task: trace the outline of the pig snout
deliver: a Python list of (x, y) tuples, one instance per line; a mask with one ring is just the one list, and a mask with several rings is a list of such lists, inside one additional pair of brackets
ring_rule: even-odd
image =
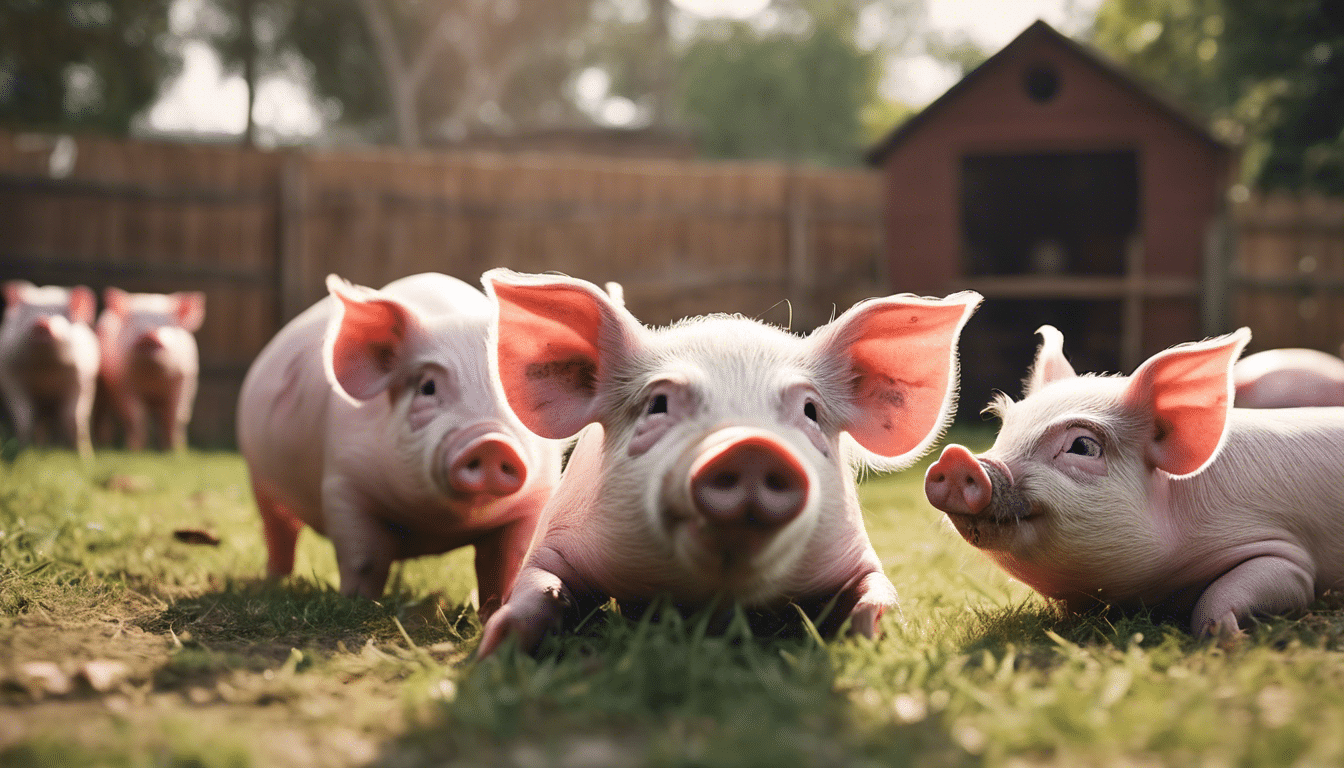
[(157, 331), (142, 334), (135, 340), (134, 345), (135, 349), (139, 352), (151, 354), (165, 348), (165, 344)]
[(501, 497), (510, 495), (522, 488), (527, 478), (527, 467), (518, 450), (507, 437), (497, 434), (487, 434), (473, 439), (452, 457), (449, 464), (448, 481), (453, 490), (464, 495), (485, 495)]
[(927, 471), (925, 479), (925, 492), (930, 503), (939, 510), (949, 514), (976, 515), (983, 513), (989, 505), (993, 494), (993, 484), (981, 463), (963, 446), (954, 444), (946, 447), (938, 460)]
[(690, 476), (692, 500), (697, 511), (711, 524), (720, 527), (771, 530), (783, 527), (801, 513), (808, 499), (809, 485), (807, 474), (798, 459), (783, 445), (765, 436), (754, 435), (728, 441), (705, 452), (692, 466)]

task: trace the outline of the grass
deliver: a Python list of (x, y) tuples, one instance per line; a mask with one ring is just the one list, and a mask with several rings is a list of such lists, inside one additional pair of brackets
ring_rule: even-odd
[[(181, 457), (103, 453), (90, 468), (65, 452), (10, 451), (0, 467), (0, 766), (171, 766), (217, 768), (256, 766), (744, 766), (1320, 765), (1344, 763), (1344, 604), (1327, 598), (1306, 615), (1259, 624), (1246, 638), (1221, 645), (1197, 642), (1178, 628), (1140, 617), (1066, 616), (1003, 575), (951, 532), (922, 498), (922, 465), (902, 474), (870, 479), (861, 487), (871, 535), (902, 598), (901, 612), (883, 618), (884, 637), (818, 642), (805, 632), (769, 637), (754, 635), (740, 615), (722, 631), (708, 631), (708, 616), (651, 610), (636, 620), (602, 610), (575, 631), (547, 641), (537, 659), (507, 649), (482, 663), (471, 657), (480, 629), (469, 603), (473, 582), (469, 549), (399, 565), (387, 597), (376, 602), (340, 598), (330, 543), (307, 532), (301, 537), (296, 576), (276, 585), (262, 581), (264, 550), (242, 463), (234, 453), (194, 453)], [(183, 529), (209, 531), (220, 539), (216, 546), (186, 543), (173, 535)], [(961, 431), (956, 438), (977, 447), (993, 438), (988, 431)]]

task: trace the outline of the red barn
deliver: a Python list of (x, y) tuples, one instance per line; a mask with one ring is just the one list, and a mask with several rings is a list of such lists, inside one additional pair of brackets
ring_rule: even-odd
[(984, 293), (987, 301), (963, 334), (962, 410), (976, 412), (998, 388), (1016, 397), (1037, 343), (1034, 329), (1047, 322), (1065, 333), (1066, 351), (1077, 370), (1127, 372), (1148, 355), (1178, 342), (1200, 338), (1213, 329), (1203, 320), (1201, 298), (1207, 291), (1204, 263), (1213, 226), (1221, 220), (1232, 153), (1200, 124), (1093, 51), (1038, 21), (940, 97), (873, 147), (867, 158), (885, 174), (885, 248), (893, 290), (935, 295), (968, 288)]

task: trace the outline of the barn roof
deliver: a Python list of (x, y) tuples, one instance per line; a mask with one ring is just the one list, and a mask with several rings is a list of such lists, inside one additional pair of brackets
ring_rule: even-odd
[(1137, 94), (1178, 125), (1220, 152), (1227, 152), (1230, 147), (1209, 132), (1203, 122), (1138, 80), (1119, 65), (1098, 51), (1064, 35), (1045, 22), (1037, 20), (995, 54), (983, 62), (921, 111), (898, 126), (867, 150), (864, 157), (870, 165), (879, 166), (890, 153), (910, 136), (917, 132), (949, 103), (959, 98), (969, 87), (1010, 57), (1010, 52), (1026, 47), (1051, 43), (1062, 48), (1097, 71), (1120, 88)]

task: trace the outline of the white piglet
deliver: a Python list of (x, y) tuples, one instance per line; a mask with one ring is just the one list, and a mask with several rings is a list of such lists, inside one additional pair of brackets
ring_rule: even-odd
[(1105, 603), (1186, 618), (1195, 634), (1234, 634), (1253, 617), (1304, 608), (1321, 592), (1344, 585), (1344, 408), (1233, 409), (1233, 363), (1251, 336), (1249, 330), (1169, 349), (1150, 358), (1129, 377), (1077, 375), (1062, 354), (1063, 335), (1047, 325), (1040, 330), (1043, 341), (1019, 403), (1005, 397), (990, 407), (1004, 422), (992, 449), (977, 457), (960, 445), (949, 445), (925, 476), (928, 500), (947, 515), (962, 536), (1027, 585), (1077, 611)]
[(352, 285), (333, 275), (326, 281), (331, 295), (292, 320), (261, 352), (244, 381), (239, 403), (239, 444), (248, 465), (265, 532), (270, 576), (292, 572), (297, 534), (304, 523), (333, 541), (343, 594), (379, 598), (394, 560), (474, 545), (481, 614), (486, 619), (513, 583), (544, 503), (559, 475), (561, 444), (532, 436), (496, 394), (488, 369), (486, 344), (494, 310), (481, 291), (446, 275), (427, 273), (403, 278), (377, 290)]
[(161, 449), (181, 451), (187, 447), (187, 433), (198, 385), (199, 353), (194, 334), (204, 322), (205, 295), (195, 291), (168, 294), (129, 293), (115, 287), (104, 290), (105, 309), (98, 319), (97, 332), (101, 349), (100, 382), (124, 431), (127, 449), (142, 450), (147, 446), (149, 418), (152, 414), (159, 428)]
[(684, 320), (664, 329), (649, 329), (598, 287), (582, 280), (491, 270), (483, 279), (499, 310), (493, 371), (519, 419), (540, 436), (560, 439), (582, 433), (512, 593), (484, 630), (479, 652), (487, 656), (511, 635), (529, 650), (572, 608), (595, 605), (609, 598), (639, 604), (663, 595), (689, 610), (722, 598), (749, 609), (778, 610), (790, 602), (818, 607), (834, 601), (828, 625), (850, 619), (852, 631), (871, 636), (896, 595), (866, 534), (857, 497), (853, 463), (866, 462), (885, 468), (905, 467), (929, 447), (950, 417), (956, 378), (956, 340), (980, 298), (970, 292), (939, 300), (902, 296), (865, 301), (806, 338), (739, 316), (715, 315)]
[(99, 360), (98, 344), (90, 323), (94, 320), (96, 297), (85, 285), (68, 288), (52, 286), (39, 287), (21, 279), (4, 283), (5, 311), (0, 327), (0, 394), (13, 421), (17, 437), (21, 442), (47, 442), (49, 423), (55, 423), (60, 434), (87, 459), (92, 456), (90, 421), (94, 401)]

